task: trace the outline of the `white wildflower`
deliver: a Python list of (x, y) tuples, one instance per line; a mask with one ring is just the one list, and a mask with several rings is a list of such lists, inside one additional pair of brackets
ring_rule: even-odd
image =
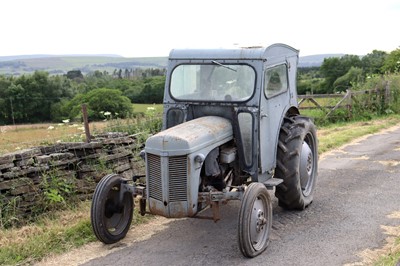
[(103, 113), (105, 114), (103, 115), (107, 116), (111, 115), (111, 112), (107, 112), (109, 111)]
[(49, 130), (53, 130), (54, 128), (54, 126), (50, 126), (46, 129)]
[(68, 119), (66, 119), (61, 121), (64, 123), (69, 123), (71, 121)]

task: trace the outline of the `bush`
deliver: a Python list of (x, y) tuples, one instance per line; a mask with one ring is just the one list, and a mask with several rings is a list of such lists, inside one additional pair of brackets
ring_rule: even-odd
[(79, 94), (70, 101), (67, 106), (70, 111), (69, 116), (70, 119), (73, 119), (77, 117), (80, 117), (82, 104), (86, 104), (88, 113), (89, 120), (103, 120), (110, 117), (110, 116), (124, 118), (129, 116), (132, 112), (132, 106), (130, 100), (125, 96), (123, 96), (121, 90), (113, 89), (102, 88), (100, 89), (95, 89), (84, 94)]

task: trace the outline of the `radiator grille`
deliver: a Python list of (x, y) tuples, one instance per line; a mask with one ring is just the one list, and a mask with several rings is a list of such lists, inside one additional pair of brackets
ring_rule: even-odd
[(152, 154), (147, 153), (147, 159), (148, 179), (149, 185), (148, 183), (149, 191), (149, 197), (153, 198), (157, 200), (162, 201), (162, 192), (161, 171), (161, 161), (160, 157)]
[[(168, 182), (168, 189), (169, 193), (168, 197), (168, 201), (171, 202), (187, 201), (187, 156), (179, 156), (175, 157), (168, 157), (168, 169), (169, 173)], [(159, 156), (147, 153), (147, 161), (148, 177), (149, 197), (163, 202), (162, 177), (161, 157)]]
[(180, 156), (178, 157), (170, 157), (169, 160), (169, 202), (187, 201), (187, 156)]

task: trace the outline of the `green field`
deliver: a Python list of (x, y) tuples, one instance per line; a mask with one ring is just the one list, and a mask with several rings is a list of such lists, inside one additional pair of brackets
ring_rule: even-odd
[(133, 109), (134, 113), (145, 113), (147, 112), (149, 107), (154, 107), (155, 109), (155, 113), (157, 114), (161, 114), (163, 111), (163, 105), (161, 104), (155, 104), (151, 105), (147, 104), (142, 104), (134, 103), (133, 105)]

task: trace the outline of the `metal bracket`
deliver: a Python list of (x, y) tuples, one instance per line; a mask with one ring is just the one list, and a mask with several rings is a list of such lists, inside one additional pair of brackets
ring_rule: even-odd
[(220, 218), (220, 203), (225, 203), (230, 200), (241, 200), (244, 192), (244, 188), (243, 190), (241, 186), (237, 190), (233, 191), (225, 191), (227, 190), (221, 191), (199, 192), (198, 195), (198, 202), (204, 202), (211, 207), (213, 215), (213, 217), (205, 217), (197, 216), (197, 218), (208, 218), (214, 220), (214, 222), (216, 222), (221, 219)]
[(270, 190), (277, 186), (283, 182), (283, 179), (277, 178), (270, 178), (264, 182), (263, 183), (267, 188), (268, 189)]

